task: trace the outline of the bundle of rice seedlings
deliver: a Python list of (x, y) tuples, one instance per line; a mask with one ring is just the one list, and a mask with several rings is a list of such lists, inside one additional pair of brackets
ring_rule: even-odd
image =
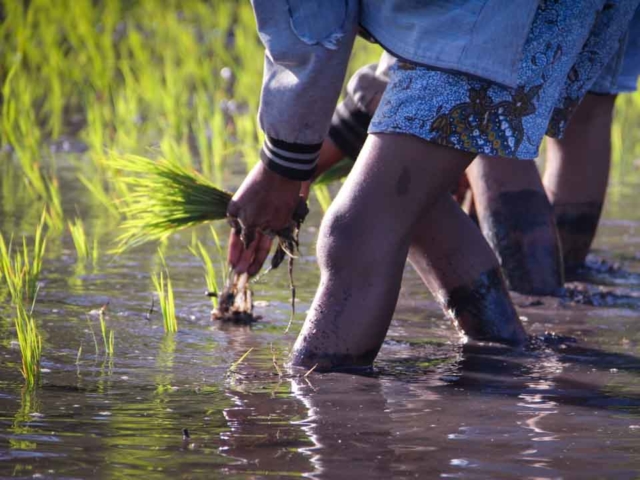
[(112, 158), (111, 165), (123, 174), (118, 180), (125, 184), (129, 192), (121, 209), (126, 218), (122, 225), (124, 232), (118, 239), (117, 252), (153, 240), (160, 240), (179, 230), (209, 221), (225, 219), (227, 207), (233, 195), (219, 188), (196, 171), (188, 169), (176, 163), (161, 159), (155, 160), (133, 155)]
[[(167, 160), (153, 160), (138, 156), (128, 155), (112, 159), (111, 165), (123, 174), (119, 180), (125, 184), (129, 193), (121, 210), (127, 216), (122, 225), (124, 232), (119, 238), (117, 252), (153, 240), (160, 240), (179, 230), (205, 222), (225, 219), (228, 204), (233, 195), (217, 187), (199, 173)], [(223, 291), (218, 294), (219, 305), (213, 314), (214, 319), (227, 320), (236, 323), (248, 323), (252, 314), (253, 304), (247, 275), (231, 278)], [(292, 318), (294, 313), (295, 291), (292, 276), (292, 267), (298, 244), (298, 230), (308, 211), (306, 204), (302, 201), (295, 213), (290, 226), (277, 233), (279, 244), (272, 260), (271, 268), (277, 268), (288, 256), (290, 284), (292, 295)]]

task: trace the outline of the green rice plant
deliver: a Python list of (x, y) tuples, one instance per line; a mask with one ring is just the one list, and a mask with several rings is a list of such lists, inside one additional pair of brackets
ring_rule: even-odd
[(226, 256), (223, 250), (221, 242), (217, 233), (213, 226), (210, 226), (210, 232), (215, 244), (218, 255), (220, 269), (222, 273), (222, 283), (227, 285), (228, 275), (226, 260)]
[(132, 155), (126, 155), (121, 157), (114, 157), (112, 161), (113, 167), (124, 174), (121, 181), (126, 183), (130, 189), (130, 193), (121, 209), (127, 218), (120, 227), (125, 231), (119, 238), (119, 251), (152, 240), (160, 240), (167, 237), (174, 232), (207, 221), (226, 219), (226, 210), (232, 196), (229, 192), (221, 190), (200, 174), (167, 160), (154, 160)]
[(165, 332), (177, 332), (178, 328), (178, 324), (175, 309), (175, 302), (172, 284), (164, 257), (160, 250), (159, 252), (162, 263), (163, 269), (159, 274), (155, 273), (152, 275), (152, 279), (159, 301)]
[(175, 312), (174, 296), (170, 277), (166, 271), (162, 271), (158, 274), (154, 274), (152, 278), (159, 299), (165, 332), (175, 332), (178, 330), (177, 319)]
[(21, 301), (16, 304), (16, 315), (14, 321), (22, 360), (21, 365), (21, 372), (25, 380), (27, 387), (31, 388), (38, 383), (40, 371), (40, 362), (42, 350), (42, 339), (32, 313), (33, 307), (28, 311)]
[(99, 246), (98, 237), (94, 236), (93, 242), (91, 250), (92, 258), (92, 264), (94, 267), (98, 264), (99, 252)]
[(119, 212), (110, 194), (107, 190), (102, 182), (91, 180), (86, 176), (78, 173), (77, 178), (87, 189), (98, 202), (103, 209), (104, 210), (113, 217), (116, 218), (120, 216)]
[(50, 230), (56, 232), (61, 232), (63, 229), (63, 220), (64, 216), (62, 206), (62, 199), (58, 179), (54, 175), (49, 177), (45, 178), (46, 190), (46, 199), (48, 206), (46, 210), (46, 222)]
[(24, 236), (22, 240), (22, 249), (14, 254), (11, 240), (7, 243), (0, 233), (0, 270), (7, 286), (14, 304), (32, 302), (36, 294), (47, 240), (47, 236), (44, 232), (45, 212), (43, 212), (35, 233), (31, 256)]
[(87, 322), (89, 331), (91, 335), (94, 346), (95, 356), (97, 358), (99, 354), (99, 348), (97, 339), (91, 322), (91, 318), (87, 315)]
[(89, 247), (82, 219), (77, 216), (73, 222), (69, 221), (68, 226), (76, 251), (78, 260), (83, 263), (86, 262), (89, 257)]
[[(202, 243), (198, 239), (194, 246), (190, 247), (190, 251), (202, 262), (204, 269), (205, 282), (208, 292), (219, 292), (218, 283), (216, 277), (216, 271), (211, 258), (207, 250)], [(216, 296), (210, 296), (213, 308), (218, 308), (218, 301)]]
[(229, 368), (227, 373), (234, 373), (239, 365), (246, 359), (253, 350), (253, 347), (251, 347), (237, 360), (231, 364)]
[(113, 356), (114, 350), (114, 331), (107, 328), (104, 313), (104, 309), (101, 309), (99, 316), (100, 325), (103, 342), (104, 347), (105, 351), (105, 355), (109, 356), (109, 357)]
[[(205, 272), (205, 280), (207, 288), (209, 292), (219, 292), (219, 284), (226, 285), (227, 281), (228, 273), (226, 268), (225, 257), (218, 235), (214, 228), (210, 225), (210, 231), (216, 247), (216, 251), (219, 261), (219, 270), (221, 273), (221, 282), (216, 281), (218, 276), (211, 257), (207, 248), (198, 240), (195, 240), (189, 250), (202, 261)], [(218, 298), (212, 295), (211, 299), (213, 308), (218, 308)]]
[(331, 193), (326, 185), (314, 185), (312, 189), (319, 204), (323, 211), (326, 212), (330, 205), (332, 201)]

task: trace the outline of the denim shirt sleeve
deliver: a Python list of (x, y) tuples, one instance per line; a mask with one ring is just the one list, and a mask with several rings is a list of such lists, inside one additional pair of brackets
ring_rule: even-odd
[(322, 143), (328, 131), (331, 118), (339, 96), (346, 72), (347, 65), (357, 30), (358, 0), (252, 0), (259, 35), (266, 50), (259, 114), (260, 125), (266, 136), (261, 151), (261, 161), (271, 170), (293, 180), (309, 180), (314, 172)]

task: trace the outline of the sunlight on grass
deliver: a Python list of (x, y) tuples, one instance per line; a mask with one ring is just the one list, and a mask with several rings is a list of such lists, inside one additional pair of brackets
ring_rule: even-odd
[(175, 302), (173, 288), (170, 276), (162, 252), (158, 250), (160, 256), (163, 269), (158, 273), (152, 274), (152, 280), (159, 302), (163, 321), (163, 325), (165, 332), (177, 332), (178, 328), (178, 323), (175, 308)]
[(73, 222), (68, 222), (68, 227), (76, 250), (78, 261), (85, 263), (88, 259), (90, 250), (85, 230), (84, 225), (81, 219), (77, 217)]

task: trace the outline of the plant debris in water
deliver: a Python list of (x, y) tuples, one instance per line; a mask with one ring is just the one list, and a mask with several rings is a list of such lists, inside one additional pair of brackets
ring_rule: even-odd
[(543, 334), (539, 335), (529, 335), (525, 347), (525, 351), (537, 351), (544, 350), (551, 347), (562, 347), (568, 344), (573, 344), (577, 343), (577, 339), (571, 336), (559, 334), (554, 332), (547, 331)]
[(249, 285), (249, 279), (247, 273), (240, 275), (234, 274), (221, 292), (216, 294), (218, 298), (218, 307), (212, 311), (212, 319), (230, 323), (246, 325), (256, 322), (259, 318), (253, 314), (253, 295)]

